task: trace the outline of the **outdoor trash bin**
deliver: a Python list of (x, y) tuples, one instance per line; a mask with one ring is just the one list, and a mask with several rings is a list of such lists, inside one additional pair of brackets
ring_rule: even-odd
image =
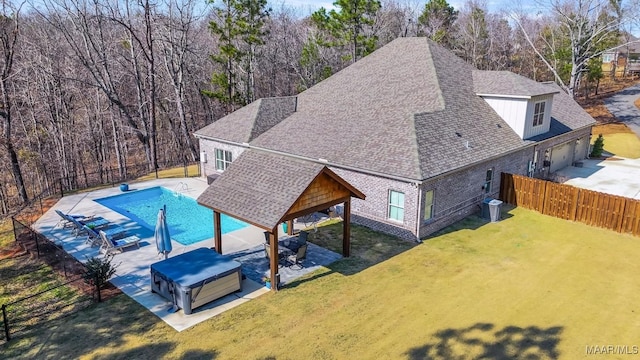
[(481, 210), (481, 218), (483, 219), (490, 220), (490, 214), (489, 207), (489, 203), (495, 199), (492, 198), (485, 198), (482, 203)]
[(496, 222), (500, 220), (501, 210), (502, 201), (495, 199), (490, 201), (489, 201), (488, 205), (489, 205), (490, 218), (491, 222)]

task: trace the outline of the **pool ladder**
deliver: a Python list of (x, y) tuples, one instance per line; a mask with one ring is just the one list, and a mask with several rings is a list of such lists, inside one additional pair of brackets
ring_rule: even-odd
[(177, 197), (182, 196), (184, 192), (189, 190), (188, 185), (184, 182), (179, 182), (175, 188), (174, 189), (174, 195)]

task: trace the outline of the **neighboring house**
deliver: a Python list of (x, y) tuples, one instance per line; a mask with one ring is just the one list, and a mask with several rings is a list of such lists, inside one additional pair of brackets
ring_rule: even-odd
[[(408, 239), (420, 239), (478, 210), (485, 197), (498, 197), (501, 172), (544, 177), (587, 156), (593, 120), (574, 100), (552, 84), (542, 84), (506, 71), (496, 72), (477, 70), (444, 48), (425, 38), (399, 38), (297, 96), (261, 99), (195, 132), (208, 159), (203, 165), (203, 173), (208, 176), (220, 174), (235, 161), (242, 161), (242, 152), (248, 149), (273, 153), (322, 164), (367, 196), (365, 200), (354, 199), (351, 206), (353, 222)], [(256, 169), (254, 176), (245, 183), (258, 182), (261, 169)]]
[(640, 75), (640, 39), (631, 36), (632, 43), (626, 46), (625, 46), (602, 53), (602, 69), (604, 73), (614, 76), (622, 76), (626, 74), (629, 75)]

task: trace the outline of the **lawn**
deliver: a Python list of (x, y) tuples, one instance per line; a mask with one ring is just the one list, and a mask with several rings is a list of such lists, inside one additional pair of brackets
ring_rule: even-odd
[[(0, 348), (5, 358), (62, 358), (122, 359), (139, 358), (271, 359), (318, 359), (357, 358), (362, 359), (483, 358), (583, 358), (589, 345), (630, 345), (638, 345), (640, 318), (637, 291), (640, 287), (640, 246), (637, 238), (541, 215), (532, 211), (517, 208), (507, 211), (504, 221), (489, 224), (472, 216), (416, 247), (357, 226), (353, 228), (353, 258), (340, 260), (279, 292), (267, 294), (180, 333), (176, 332), (126, 296), (119, 296), (65, 319), (46, 324), (30, 333), (23, 334)], [(335, 224), (318, 230), (309, 240), (335, 247), (341, 225)]]
[(640, 140), (637, 135), (630, 130), (627, 126), (621, 123), (611, 123), (607, 124), (594, 126), (593, 130), (592, 143), (596, 140), (598, 134), (603, 134), (604, 140), (604, 150), (616, 156), (635, 159), (640, 157)]

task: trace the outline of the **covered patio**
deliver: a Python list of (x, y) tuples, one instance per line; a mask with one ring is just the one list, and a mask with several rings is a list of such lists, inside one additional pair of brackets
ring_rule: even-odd
[[(264, 230), (268, 241), (271, 254), (279, 254), (278, 228), (281, 223), (287, 223), (288, 235), (293, 235), (293, 220), (302, 216), (326, 209), (338, 204), (343, 204), (343, 237), (342, 256), (350, 257), (350, 219), (351, 197), (365, 199), (365, 195), (322, 164), (264, 151), (246, 150), (233, 164), (198, 197), (198, 203), (212, 209), (214, 213), (214, 244), (216, 252), (223, 254), (221, 227), (221, 213), (246, 222)], [(278, 256), (271, 256), (269, 261), (272, 290), (277, 291), (282, 281), (280, 272)]]

